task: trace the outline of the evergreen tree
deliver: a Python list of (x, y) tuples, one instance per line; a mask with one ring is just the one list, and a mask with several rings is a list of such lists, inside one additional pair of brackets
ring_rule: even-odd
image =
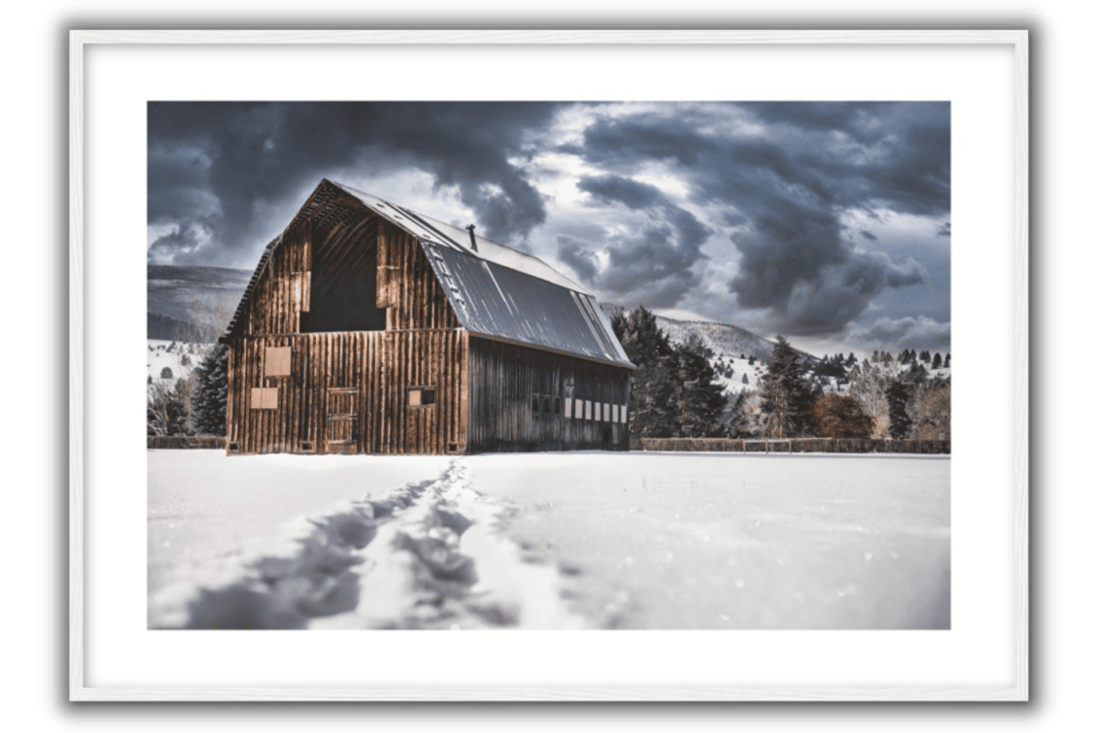
[(802, 367), (797, 353), (784, 337), (780, 334), (767, 365), (767, 370), (761, 381), (761, 407), (767, 432), (772, 437), (783, 438), (801, 435), (807, 428), (810, 408), (813, 400), (811, 389), (804, 377)]
[(903, 439), (908, 436), (911, 426), (911, 420), (908, 413), (908, 406), (912, 391), (912, 385), (904, 379), (893, 379), (886, 391), (886, 396), (889, 406), (890, 428), (890, 438), (897, 440)]
[(677, 387), (674, 371), (674, 353), (666, 335), (657, 325), (655, 316), (644, 307), (640, 306), (628, 314), (619, 309), (612, 314), (611, 324), (628, 357), (637, 368), (631, 376), (630, 409), (630, 429), (632, 435), (647, 437), (671, 437), (677, 433)]
[(696, 334), (692, 334), (686, 342), (676, 347), (674, 351), (675, 377), (678, 384), (677, 394), (678, 412), (676, 433), (682, 437), (712, 437), (722, 435), (726, 432), (719, 421), (727, 402), (724, 386), (715, 383), (716, 374), (708, 359), (708, 351), (702, 341)]
[(214, 435), (226, 435), (226, 410), (228, 375), (228, 346), (218, 343), (208, 354), (195, 371), (195, 388), (191, 398), (192, 418), (195, 431), (201, 434)]
[(932, 363), (932, 369), (940, 369), (943, 365), (943, 360), (940, 353), (936, 352), (933, 358)]
[(173, 371), (168, 367), (166, 366), (161, 369), (160, 377), (163, 379), (171, 379), (173, 376)]

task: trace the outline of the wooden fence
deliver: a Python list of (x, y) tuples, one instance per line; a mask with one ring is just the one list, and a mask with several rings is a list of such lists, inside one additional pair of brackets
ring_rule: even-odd
[(147, 436), (147, 449), (216, 449), (225, 450), (225, 436), (199, 435), (194, 436), (180, 435), (173, 435), (171, 436)]
[(920, 454), (951, 454), (951, 440), (901, 440), (806, 438), (784, 439), (669, 438), (642, 438), (632, 440), (631, 449), (649, 451), (696, 451), (779, 454), (802, 453), (897, 453)]

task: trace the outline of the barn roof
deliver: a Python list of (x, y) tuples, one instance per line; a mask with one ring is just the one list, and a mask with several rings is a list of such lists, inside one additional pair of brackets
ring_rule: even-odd
[[(633, 367), (593, 294), (535, 257), (475, 234), (476, 249), (471, 246), (470, 232), (349, 187), (325, 180), (319, 187), (331, 186), (349, 195), (375, 214), (414, 235), (432, 267), (463, 327), (473, 334), (581, 357), (625, 367)], [(278, 243), (278, 239), (266, 247), (259, 266), (226, 335), (234, 332), (236, 323), (255, 283)]]

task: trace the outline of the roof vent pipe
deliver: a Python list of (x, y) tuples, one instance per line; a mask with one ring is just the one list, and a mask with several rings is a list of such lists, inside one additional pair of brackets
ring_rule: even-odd
[(476, 228), (474, 224), (469, 224), (466, 228), (469, 233), (470, 237), (470, 242), (472, 251), (477, 252), (478, 250), (474, 233), (474, 229)]

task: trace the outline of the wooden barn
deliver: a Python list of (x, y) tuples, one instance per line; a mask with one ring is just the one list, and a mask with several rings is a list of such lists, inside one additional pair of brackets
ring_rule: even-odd
[(226, 446), (228, 454), (285, 453), (431, 454), (584, 449), (627, 450), (630, 363), (592, 294), (534, 257), (475, 235), (474, 228), (461, 229), (324, 179), (280, 236), (267, 246), (222, 341), (230, 347)]

